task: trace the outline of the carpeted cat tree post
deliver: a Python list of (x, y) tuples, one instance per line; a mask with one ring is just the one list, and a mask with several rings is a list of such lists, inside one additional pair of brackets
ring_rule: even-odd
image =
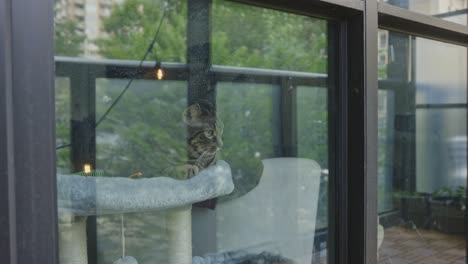
[(169, 247), (169, 264), (192, 264), (192, 246), (191, 242), (192, 240), (191, 217), (191, 206), (187, 206), (189, 207), (178, 208), (171, 210), (167, 217), (167, 220), (170, 224), (169, 233), (168, 237), (170, 238)]
[[(192, 264), (191, 231), (191, 204), (231, 193), (234, 188), (231, 176), (231, 169), (225, 161), (218, 161), (216, 165), (202, 171), (191, 179), (181, 181), (166, 177), (145, 178), (136, 180), (120, 177), (89, 177), (74, 175), (58, 175), (58, 202), (60, 225), (59, 231), (60, 251), (60, 264), (87, 264), (86, 227), (86, 216), (93, 215), (120, 214), (172, 209), (166, 220), (172, 225), (168, 228), (169, 246), (169, 256), (170, 264)], [(135, 257), (123, 256), (115, 264), (137, 264)], [(124, 236), (122, 231), (122, 237), (124, 242)]]

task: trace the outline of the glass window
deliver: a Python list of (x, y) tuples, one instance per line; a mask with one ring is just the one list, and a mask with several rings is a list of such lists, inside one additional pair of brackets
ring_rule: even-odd
[(328, 46), (328, 28), (325, 20), (225, 1), (101, 0), (56, 1), (55, 11), (57, 167), (60, 263), (197, 263), (316, 263), (327, 261), (328, 235), (328, 199), (329, 161), (328, 145), (330, 137), (328, 112), (331, 108), (327, 84)]
[(71, 111), (70, 106), (70, 79), (65, 77), (61, 77), (57, 76), (55, 79), (55, 99), (56, 121), (56, 132), (57, 160), (57, 168), (60, 169), (59, 172), (68, 173), (71, 166), (70, 157), (70, 142), (69, 140), (71, 136), (70, 121), (71, 120), (70, 115)]
[(379, 83), (378, 164), (379, 246), (380, 262), (388, 263), (466, 263), (466, 228), (467, 148), (466, 128), (467, 108), (467, 48), (454, 45), (393, 32), (382, 31), (389, 35), (389, 46), (386, 52), (390, 53), (388, 62), (382, 69)]
[(468, 19), (468, 0), (378, 0), (383, 2), (413, 11), (457, 23), (464, 25), (467, 25)]

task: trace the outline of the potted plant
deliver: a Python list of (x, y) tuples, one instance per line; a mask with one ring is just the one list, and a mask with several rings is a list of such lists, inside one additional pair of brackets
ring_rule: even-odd
[(432, 226), (442, 232), (454, 234), (463, 234), (465, 229), (465, 221), (464, 221), (466, 206), (466, 189), (463, 185), (456, 188), (445, 186), (434, 192), (430, 201), (432, 217)]
[(430, 195), (425, 193), (409, 192), (397, 192), (394, 196), (396, 204), (401, 213), (401, 216), (405, 222), (414, 224), (418, 228), (430, 228), (430, 218), (429, 199)]

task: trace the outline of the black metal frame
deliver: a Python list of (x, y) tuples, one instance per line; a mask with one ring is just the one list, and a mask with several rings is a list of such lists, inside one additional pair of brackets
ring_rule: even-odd
[(1, 212), (0, 220), (0, 224), (3, 228), (0, 229), (0, 259), (2, 259), (7, 263), (11, 263), (16, 262), (17, 255), (16, 250), (16, 229), (15, 225), (16, 219), (14, 198), (15, 200), (14, 173), (14, 165), (11, 157), (13, 154), (13, 147), (11, 143), (13, 135), (13, 130), (12, 83), (11, 69), (12, 65), (12, 57), (9, 51), (12, 45), (11, 18), (11, 14), (6, 11), (11, 9), (11, 2), (1, 1), (0, 4), (0, 88), (0, 123), (5, 125), (0, 127), (0, 145), (3, 149), (0, 150), (0, 202), (0, 208)]
[(0, 257), (2, 263), (58, 263), (58, 243), (55, 166), (55, 124), (54, 75), (53, 16), (52, 1), (6, 0), (0, 0), (0, 147), (0, 184), (1, 188), (0, 211), (0, 223), (2, 224), (0, 234)]
[(378, 3), (379, 21), (379, 27), (382, 28), (417, 36), (464, 46), (468, 46), (468, 27), (466, 26), (443, 20), (433, 17), (417, 13), (385, 3)]
[[(328, 84), (336, 100), (329, 103), (338, 106), (329, 113), (334, 121), (335, 143), (330, 146), (333, 167), (330, 188), (330, 209), (329, 256), (330, 263), (345, 264), (363, 263), (370, 264), (377, 263), (376, 255), (377, 189), (376, 175), (377, 129), (377, 28), (382, 28), (468, 47), (468, 27), (463, 26), (406, 10), (373, 0), (299, 0), (295, 1), (239, 0), (240, 2), (328, 19), (334, 32), (329, 35), (331, 64)], [(0, 0), (0, 125), (0, 199), (0, 258), (3, 263), (47, 263), (58, 264), (56, 203), (55, 196), (55, 163), (53, 69), (53, 1), (21, 0)], [(213, 74), (229, 75), (228, 69), (212, 67)], [(188, 76), (187, 69), (173, 73)], [(104, 70), (113, 72), (109, 67)]]

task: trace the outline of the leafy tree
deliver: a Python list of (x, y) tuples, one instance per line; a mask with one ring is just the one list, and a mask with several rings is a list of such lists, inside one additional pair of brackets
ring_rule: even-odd
[(267, 9), (261, 9), (224, 1), (215, 1), (213, 5), (213, 29), (212, 33), (213, 59), (214, 64), (261, 68), (277, 69), (321, 73), (325, 73), (327, 69), (327, 63), (326, 22), (315, 18), (295, 15)]
[[(108, 58), (119, 59), (127, 59), (140, 60), (143, 55), (146, 51), (158, 28), (163, 12), (165, 1), (159, 0), (128, 0), (119, 5), (117, 5), (108, 19), (104, 20), (104, 29), (106, 36), (98, 40), (97, 43), (103, 56)], [(173, 1), (168, 9), (153, 49), (147, 60), (182, 62), (186, 62), (186, 18), (187, 8), (185, 2), (181, 1)]]
[(78, 31), (78, 24), (76, 21), (69, 19), (55, 19), (55, 54), (59, 56), (79, 56), (82, 52), (82, 44), (85, 39), (84, 35)]
[[(55, 82), (55, 100), (56, 122), (56, 146), (64, 146), (70, 143), (70, 138), (70, 83), (66, 78), (56, 77)], [(66, 172), (71, 168), (70, 155), (70, 148), (62, 148), (57, 151), (57, 159), (56, 157), (57, 166), (61, 171)]]

